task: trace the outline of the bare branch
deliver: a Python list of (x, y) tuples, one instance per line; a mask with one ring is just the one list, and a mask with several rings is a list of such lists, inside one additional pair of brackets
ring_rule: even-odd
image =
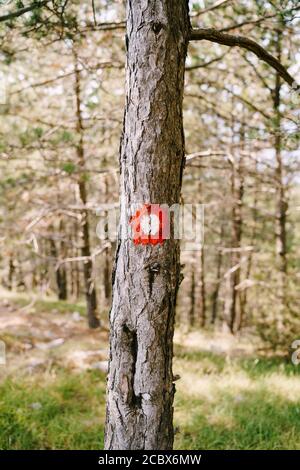
[(37, 1), (26, 7), (21, 8), (15, 11), (8, 13), (4, 15), (0, 16), (0, 22), (11, 20), (15, 18), (19, 17), (28, 12), (42, 7), (47, 5), (51, 0), (46, 0), (42, 1)]
[(215, 4), (211, 6), (201, 10), (200, 11), (196, 13), (191, 15), (192, 18), (198, 17), (202, 15), (215, 10), (223, 6), (225, 6), (225, 4), (228, 4), (230, 0), (218, 0)]
[(237, 29), (250, 25), (257, 25), (269, 19), (279, 18), (277, 17), (280, 15), (285, 15), (290, 14), (299, 10), (300, 8), (298, 5), (297, 7), (289, 8), (291, 9), (280, 10), (275, 13), (267, 15), (254, 19), (250, 20), (246, 20), (242, 22), (235, 24), (233, 24), (227, 27), (221, 29), (220, 31), (224, 32), (228, 32)]
[(228, 52), (228, 51), (223, 54), (209, 61), (199, 64), (191, 66), (186, 66), (185, 70), (187, 71), (191, 71), (196, 69), (203, 68), (207, 67), (212, 64), (223, 59), (226, 55)]
[(205, 29), (196, 29), (191, 31), (190, 40), (205, 40), (232, 47), (239, 47), (247, 50), (255, 54), (260, 59), (267, 63), (278, 72), (281, 77), (292, 87), (299, 88), (299, 85), (295, 87), (296, 83), (295, 79), (291, 76), (284, 66), (273, 56), (269, 53), (261, 46), (253, 40), (242, 36), (226, 34), (217, 30), (209, 28)]
[(196, 158), (201, 158), (217, 156), (224, 156), (226, 152), (222, 151), (210, 151), (210, 150), (208, 151), (198, 152), (187, 155), (186, 156), (186, 164), (189, 165), (191, 161), (195, 159)]

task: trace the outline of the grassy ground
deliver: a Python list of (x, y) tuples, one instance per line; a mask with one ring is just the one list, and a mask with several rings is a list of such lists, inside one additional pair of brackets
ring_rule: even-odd
[[(107, 355), (107, 331), (87, 332), (84, 319), (71, 312), (80, 312), (79, 306), (55, 304), (41, 301), (26, 311), (22, 303), (10, 299), (0, 310), (0, 339), (4, 339), (7, 345), (7, 366), (0, 366), (0, 449), (102, 449), (105, 408), (105, 373), (102, 369)], [(300, 449), (300, 387), (299, 368), (279, 358), (257, 357), (250, 344), (224, 336), (214, 337), (205, 336), (196, 331), (188, 332), (177, 331), (176, 338), (174, 372), (182, 377), (178, 382), (175, 405), (176, 449)], [(62, 340), (55, 345), (55, 341), (58, 337)]]

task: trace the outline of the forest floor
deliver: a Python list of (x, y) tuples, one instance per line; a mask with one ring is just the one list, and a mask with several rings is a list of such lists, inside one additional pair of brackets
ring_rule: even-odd
[[(1, 291), (0, 296), (0, 338), (6, 345), (6, 365), (0, 365), (0, 449), (102, 449), (105, 408), (105, 394), (108, 347), (108, 328), (91, 331), (87, 330), (83, 304), (73, 304), (48, 300), (31, 301), (25, 296)], [(279, 357), (269, 357), (258, 355), (249, 340), (235, 339), (225, 333), (213, 336), (196, 331), (184, 331), (178, 328), (175, 338), (175, 354), (174, 373), (182, 377), (176, 383), (177, 390), (175, 403), (176, 449), (300, 449), (300, 368)]]

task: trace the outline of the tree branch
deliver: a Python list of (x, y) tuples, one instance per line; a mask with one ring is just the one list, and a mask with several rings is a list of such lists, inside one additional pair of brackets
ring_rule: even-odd
[(297, 81), (290, 75), (284, 66), (273, 56), (269, 53), (261, 46), (253, 40), (242, 36), (226, 34), (217, 30), (209, 28), (205, 29), (195, 29), (191, 31), (190, 40), (206, 40), (228, 46), (233, 47), (239, 47), (247, 50), (255, 54), (260, 59), (267, 63), (278, 72), (281, 77), (292, 87), (299, 90), (299, 85), (295, 86)]
[(290, 14), (299, 10), (300, 10), (300, 7), (293, 7), (293, 8), (282, 10), (280, 10), (275, 13), (271, 14), (258, 18), (250, 20), (246, 20), (240, 23), (234, 24), (230, 26), (221, 29), (220, 31), (224, 32), (233, 31), (231, 30), (242, 28), (243, 26), (252, 25), (256, 25), (261, 23), (269, 19), (273, 19), (277, 17), (278, 19), (279, 14), (281, 15), (285, 15)]
[(228, 3), (231, 0), (220, 0), (215, 3), (215, 4), (211, 6), (201, 10), (193, 15), (192, 13), (191, 17), (193, 18), (195, 17), (199, 17), (199, 16), (212, 11), (221, 7)]
[(8, 21), (23, 15), (24, 14), (37, 8), (40, 8), (44, 6), (52, 0), (45, 0), (43, 1), (37, 1), (26, 7), (21, 8), (18, 10), (8, 13), (4, 15), (0, 16), (0, 22)]
[(191, 71), (197, 69), (207, 67), (212, 64), (223, 59), (228, 52), (227, 50), (226, 52), (219, 56), (206, 62), (203, 62), (203, 63), (191, 66), (186, 66), (185, 70), (187, 71)]

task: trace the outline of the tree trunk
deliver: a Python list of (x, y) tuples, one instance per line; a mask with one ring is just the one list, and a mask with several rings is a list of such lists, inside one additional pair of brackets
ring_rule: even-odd
[[(71, 290), (73, 299), (78, 300), (80, 296), (80, 277), (79, 262), (70, 263)], [(80, 229), (77, 218), (72, 225), (71, 246), (71, 257), (77, 258), (80, 254), (78, 248), (78, 236)], [(76, 197), (76, 191), (75, 193), (75, 199)]]
[[(59, 299), (62, 300), (66, 300), (68, 296), (68, 290), (67, 273), (66, 264), (62, 264), (59, 269), (60, 273), (60, 294)], [(64, 238), (65, 234), (65, 229), (63, 221), (61, 220), (59, 225), (60, 239), (61, 237), (60, 246), (60, 255), (62, 259), (66, 258), (67, 256), (67, 248), (66, 243)]]
[(195, 270), (194, 266), (192, 266), (191, 281), (190, 301), (189, 318), (189, 324), (190, 326), (194, 326), (195, 320)]
[[(59, 300), (66, 300), (67, 298), (67, 288), (66, 269), (64, 265), (63, 265), (56, 269), (55, 270), (55, 274), (57, 289), (57, 295)], [(55, 240), (52, 238), (50, 238), (50, 252), (52, 259), (53, 257), (54, 264), (54, 268), (58, 260), (57, 248), (56, 247)]]
[(78, 184), (81, 203), (83, 207), (81, 213), (82, 219), (81, 223), (82, 229), (82, 242), (81, 255), (86, 258), (83, 267), (85, 293), (87, 309), (88, 324), (90, 328), (96, 328), (100, 326), (100, 322), (97, 316), (97, 303), (96, 292), (93, 280), (93, 266), (91, 257), (89, 229), (88, 210), (86, 209), (87, 199), (87, 190), (84, 169), (85, 171), (85, 158), (83, 136), (84, 131), (82, 119), (81, 102), (80, 93), (81, 95), (80, 78), (80, 73), (77, 54), (74, 48), (75, 76), (76, 115), (77, 121), (77, 131), (79, 135), (79, 141), (77, 145), (77, 151), (78, 163), (80, 168), (80, 172)]
[[(244, 191), (243, 157), (240, 154), (236, 159), (232, 151), (232, 156), (233, 160), (232, 164), (231, 181), (232, 209), (232, 247), (233, 249), (231, 257), (231, 263), (233, 271), (231, 275), (231, 291), (230, 293), (231, 297), (230, 310), (229, 327), (232, 335), (235, 331), (237, 319), (238, 305), (240, 297), (236, 288), (240, 282), (241, 272), (241, 251), (242, 231), (243, 225), (242, 214)], [(234, 144), (234, 122), (232, 126), (233, 139), (232, 143)], [(241, 140), (242, 146), (244, 141), (243, 132), (242, 130)]]
[(14, 260), (13, 255), (10, 255), (9, 260), (8, 276), (8, 280), (7, 285), (8, 285), (8, 289), (11, 290), (13, 289), (13, 282), (15, 270)]
[(211, 324), (215, 324), (217, 318), (218, 312), (218, 301), (220, 288), (221, 278), (221, 273), (223, 257), (222, 247), (224, 234), (224, 224), (222, 221), (221, 227), (219, 247), (217, 257), (217, 261), (216, 284), (214, 290), (212, 294), (212, 307)]
[[(205, 271), (205, 259), (204, 244), (204, 240), (202, 240), (200, 251), (200, 309), (199, 322), (201, 327), (205, 327), (206, 319), (206, 294)], [(203, 194), (203, 190), (202, 175), (201, 175), (199, 180), (198, 189), (200, 196)], [(202, 204), (203, 204), (202, 196), (201, 198), (200, 200)]]
[(107, 247), (104, 252), (104, 267), (103, 271), (104, 285), (104, 294), (106, 305), (108, 305), (110, 301), (111, 297), (111, 255), (110, 257), (111, 248)]
[(201, 269), (200, 273), (201, 291), (201, 302), (200, 319), (200, 323), (201, 327), (204, 327), (206, 322), (206, 294), (205, 277), (204, 248), (202, 244), (200, 251), (200, 265)]
[[(106, 305), (109, 305), (111, 301), (111, 265), (112, 265), (111, 261), (111, 257), (112, 247), (107, 247), (104, 251), (104, 267), (103, 271), (104, 285), (104, 293), (105, 301)], [(108, 178), (105, 178), (104, 185), (104, 199), (105, 203), (109, 203)], [(105, 211), (105, 217), (107, 217), (108, 213), (109, 212)]]
[[(175, 389), (172, 372), (173, 338), (176, 296), (180, 277), (179, 241), (171, 239), (157, 245), (134, 245), (131, 239), (119, 239), (114, 269), (113, 300), (110, 316), (111, 327), (109, 379), (108, 383), (105, 449), (171, 449), (173, 444), (173, 401)], [(174, 204), (179, 203), (184, 161), (184, 140), (182, 116), (185, 59), (189, 32), (188, 2), (184, 0), (170, 0), (135, 2), (127, 0), (127, 82), (123, 137), (121, 141), (121, 210), (120, 231), (128, 224), (128, 209), (132, 203)]]
[[(247, 303), (248, 299), (248, 290), (246, 286), (240, 293), (240, 312), (239, 321), (237, 325), (237, 331), (241, 331), (244, 326), (246, 325), (248, 320), (246, 316)], [(257, 183), (255, 180), (255, 189), (253, 207), (252, 211), (253, 217), (253, 224), (250, 242), (250, 246), (254, 247), (257, 235), (258, 208), (257, 208), (259, 192), (258, 191)], [(245, 280), (250, 280), (251, 273), (252, 269), (253, 259), (253, 249), (249, 253), (246, 266), (245, 275)], [(255, 173), (258, 173), (258, 163), (256, 160), (255, 167)]]
[(233, 240), (232, 247), (233, 245), (232, 259), (231, 263), (233, 268), (236, 267), (233, 272), (231, 278), (231, 297), (230, 320), (229, 326), (231, 333), (234, 333), (237, 316), (238, 301), (239, 297), (236, 288), (240, 282), (240, 275), (241, 271), (240, 267), (241, 257), (240, 247), (241, 249), (242, 227), (242, 210), (243, 192), (244, 190), (242, 173), (240, 173), (240, 166), (241, 162), (239, 160), (237, 171), (239, 175), (235, 174), (237, 169), (233, 168), (232, 173), (232, 194), (234, 199), (233, 204), (232, 219), (233, 217)]
[[(286, 195), (286, 190), (284, 180), (284, 169), (282, 157), (281, 115), (280, 109), (281, 97), (281, 79), (279, 74), (277, 72), (273, 100), (274, 104), (275, 122), (275, 144), (276, 166), (276, 172), (275, 176), (277, 195), (276, 220), (276, 226), (275, 230), (276, 238), (276, 251), (280, 276), (280, 294), (282, 306), (286, 303), (286, 285), (287, 263), (286, 229), (286, 218), (288, 206)], [(281, 42), (282, 30), (277, 30), (276, 46), (277, 58), (281, 60)]]

